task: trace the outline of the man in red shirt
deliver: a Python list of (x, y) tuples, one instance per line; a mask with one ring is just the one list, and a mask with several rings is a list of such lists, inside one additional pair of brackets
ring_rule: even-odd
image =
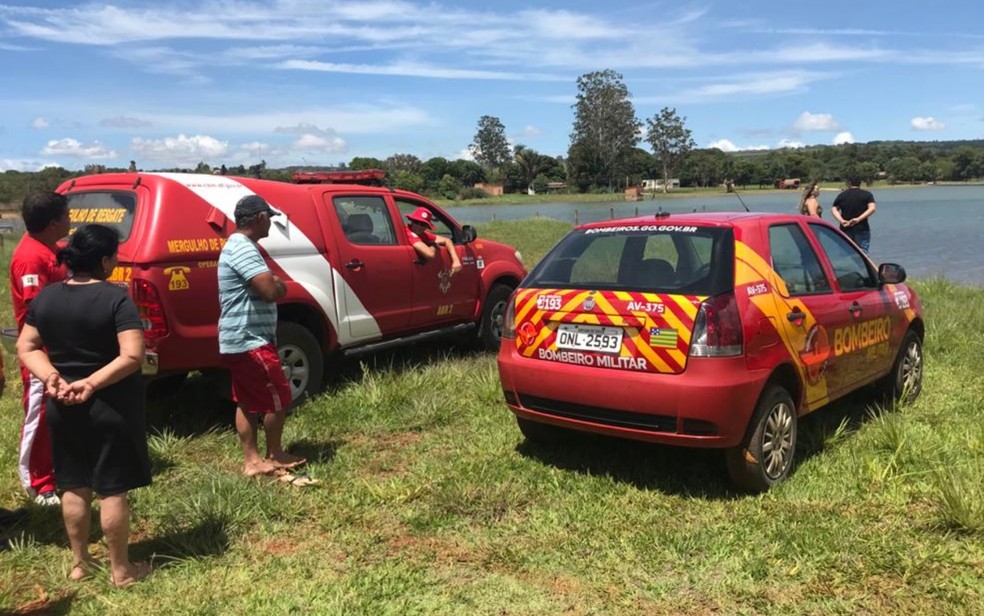
[[(66, 197), (53, 191), (29, 195), (23, 202), (22, 213), (26, 231), (13, 253), (10, 265), (10, 286), (13, 306), (18, 332), (23, 328), (29, 304), (45, 285), (65, 280), (66, 270), (56, 263), (57, 242), (68, 234), (70, 226), (69, 210)], [(45, 416), (45, 385), (20, 365), (24, 389), (23, 398), (25, 417), (22, 429), (18, 463), (19, 476), (25, 488), (38, 504), (56, 506), (60, 504), (55, 488), (50, 439)]]
[(419, 258), (428, 261), (435, 259), (438, 254), (438, 246), (445, 246), (451, 258), (451, 275), (458, 274), (462, 267), (453, 242), (448, 238), (430, 233), (434, 228), (433, 221), (433, 213), (425, 207), (419, 207), (413, 212), (405, 216), (409, 221), (405, 231), (409, 242), (418, 254)]

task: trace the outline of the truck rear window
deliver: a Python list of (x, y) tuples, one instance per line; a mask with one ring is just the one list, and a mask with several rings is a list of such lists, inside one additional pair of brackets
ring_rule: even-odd
[(93, 191), (72, 193), (67, 195), (71, 223), (70, 234), (75, 232), (78, 227), (88, 224), (98, 223), (112, 228), (118, 231), (121, 242), (126, 241), (130, 235), (136, 209), (137, 198), (135, 193), (120, 191)]
[(637, 291), (694, 295), (714, 295), (732, 289), (734, 274), (734, 242), (732, 230), (727, 228), (665, 225), (613, 225), (608, 227), (577, 230), (569, 234), (545, 257), (524, 282), (524, 286), (538, 288), (568, 288)]

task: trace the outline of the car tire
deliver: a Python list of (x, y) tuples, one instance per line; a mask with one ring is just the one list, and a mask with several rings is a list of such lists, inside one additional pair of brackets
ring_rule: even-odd
[(478, 335), (480, 347), (487, 351), (497, 352), (500, 346), (502, 335), (504, 317), (508, 300), (514, 289), (504, 284), (494, 284), (488, 292), (483, 306)]
[(291, 409), (321, 391), (323, 382), (324, 372), (324, 356), (316, 338), (305, 326), (287, 320), (277, 325), (277, 351), (291, 390)]
[(792, 466), (795, 452), (797, 432), (797, 417), (794, 402), (786, 389), (777, 385), (769, 385), (762, 395), (747, 429), (747, 433), (740, 446), (728, 449), (725, 456), (728, 472), (734, 484), (742, 490), (756, 493), (765, 491), (784, 480), (788, 475)]
[(517, 424), (525, 439), (530, 442), (541, 444), (555, 444), (566, 440), (570, 435), (568, 431), (562, 428), (548, 424), (536, 422), (516, 415)]
[(923, 366), (923, 355), (921, 339), (914, 331), (908, 330), (905, 335), (897, 356), (893, 364), (892, 370), (884, 379), (882, 383), (882, 389), (886, 397), (892, 400), (906, 404), (913, 402), (919, 395), (922, 388)]

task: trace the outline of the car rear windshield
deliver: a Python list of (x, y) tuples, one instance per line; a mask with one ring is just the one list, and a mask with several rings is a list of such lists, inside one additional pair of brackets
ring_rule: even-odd
[(545, 257), (524, 282), (524, 286), (538, 288), (577, 288), (699, 295), (715, 295), (733, 288), (734, 270), (733, 232), (730, 228), (675, 225), (616, 225), (578, 230), (569, 234)]
[(135, 193), (120, 191), (93, 191), (72, 193), (67, 195), (71, 224), (70, 233), (74, 233), (77, 228), (87, 224), (98, 223), (112, 228), (118, 231), (121, 242), (126, 241), (130, 235), (136, 209), (137, 198)]

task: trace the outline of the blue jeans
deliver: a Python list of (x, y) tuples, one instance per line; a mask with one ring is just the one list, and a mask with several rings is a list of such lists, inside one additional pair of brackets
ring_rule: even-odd
[(852, 239), (866, 254), (869, 252), (871, 234), (870, 233), (870, 229), (855, 229), (851, 227), (847, 227), (842, 229), (846, 235)]

